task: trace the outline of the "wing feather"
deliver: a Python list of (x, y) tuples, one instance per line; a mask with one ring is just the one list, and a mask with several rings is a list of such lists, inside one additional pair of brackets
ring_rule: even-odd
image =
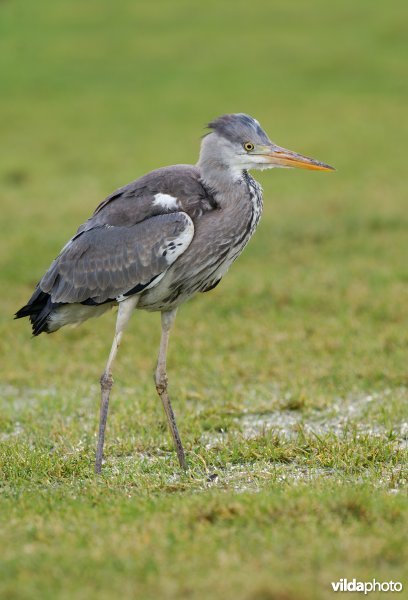
[(157, 277), (166, 271), (188, 247), (194, 235), (194, 226), (190, 217), (185, 212), (175, 212), (152, 217), (130, 227), (120, 226), (99, 226), (85, 231), (74, 237), (55, 260), (40, 282), (39, 286), (41, 290), (50, 294), (53, 302), (62, 303), (95, 302), (102, 303), (114, 299), (136, 288), (141, 291)]

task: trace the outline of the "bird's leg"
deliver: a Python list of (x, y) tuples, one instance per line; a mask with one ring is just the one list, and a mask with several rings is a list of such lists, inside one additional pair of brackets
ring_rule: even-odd
[(115, 334), (110, 353), (105, 369), (100, 379), (101, 391), (100, 417), (95, 466), (95, 473), (99, 474), (101, 471), (103, 456), (104, 437), (107, 419), (110, 393), (113, 384), (112, 371), (113, 364), (120, 344), (123, 332), (138, 301), (138, 296), (132, 296), (119, 303)]
[(159, 352), (157, 366), (155, 374), (155, 382), (157, 391), (161, 399), (167, 418), (169, 427), (175, 444), (180, 467), (186, 470), (186, 463), (184, 451), (178, 431), (174, 413), (170, 401), (167, 388), (168, 384), (168, 380), (166, 370), (166, 359), (170, 330), (175, 319), (177, 309), (170, 311), (161, 313), (162, 332)]

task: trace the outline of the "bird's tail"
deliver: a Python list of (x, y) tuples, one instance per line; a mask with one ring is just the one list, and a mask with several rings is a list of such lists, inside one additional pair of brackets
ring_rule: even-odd
[(16, 312), (15, 319), (26, 317), (29, 317), (31, 323), (34, 337), (43, 332), (50, 333), (48, 326), (49, 317), (54, 307), (50, 295), (44, 292), (38, 287), (37, 287), (34, 293), (26, 305)]

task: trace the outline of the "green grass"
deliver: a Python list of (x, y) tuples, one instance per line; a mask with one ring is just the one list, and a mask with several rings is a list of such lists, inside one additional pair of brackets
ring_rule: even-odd
[[(272, 2), (110, 2), (106, 0), (64, 3), (12, 1), (0, 4), (1, 136), (0, 157), (0, 272), (2, 296), (0, 311), (1, 378), (0, 395), (0, 596), (9, 599), (171, 598), (261, 600), (310, 600), (332, 598), (331, 582), (346, 578), (405, 581), (407, 513), (407, 319), (406, 102), (405, 1), (384, 4), (367, 0)], [(258, 175), (264, 188), (265, 213), (256, 236), (219, 288), (182, 306), (171, 341), (169, 371), (172, 399), (189, 460), (189, 472), (181, 474), (151, 377), (161, 328), (157, 315), (136, 313), (119, 352), (107, 434), (106, 461), (101, 479), (93, 475), (99, 377), (107, 357), (114, 328), (114, 313), (58, 334), (31, 339), (28, 323), (11, 320), (60, 248), (108, 192), (159, 165), (196, 161), (203, 124), (222, 112), (245, 111), (257, 117), (275, 142), (337, 166), (336, 174), (278, 170)]]

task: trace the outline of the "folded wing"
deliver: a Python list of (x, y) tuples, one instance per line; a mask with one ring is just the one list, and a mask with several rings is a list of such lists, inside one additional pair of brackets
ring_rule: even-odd
[(158, 283), (167, 270), (188, 247), (194, 237), (194, 226), (190, 217), (184, 212), (175, 212), (151, 217), (130, 227), (103, 225), (81, 232), (66, 245), (39, 283), (39, 288), (50, 295), (53, 303), (74, 303), (99, 304), (138, 293)]

